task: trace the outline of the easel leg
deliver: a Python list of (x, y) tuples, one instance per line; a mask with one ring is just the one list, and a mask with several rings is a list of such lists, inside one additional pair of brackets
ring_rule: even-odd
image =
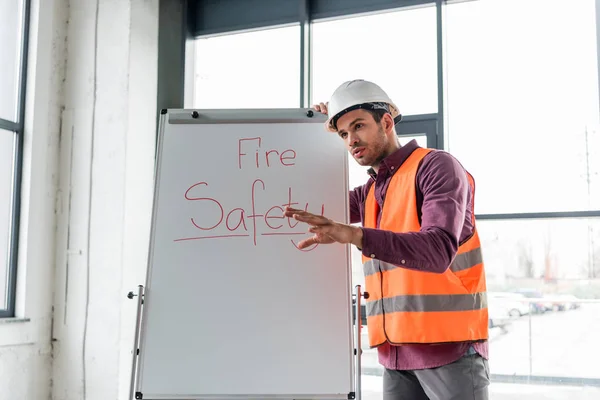
[(361, 333), (362, 322), (361, 309), (361, 302), (362, 294), (360, 284), (355, 287), (355, 308), (356, 306), (355, 315), (356, 315), (354, 327), (355, 343), (356, 343), (355, 354), (355, 383), (355, 400), (361, 400), (362, 397), (361, 392), (361, 374), (362, 376), (361, 365), (362, 346)]
[(134, 336), (134, 341), (132, 361), (131, 379), (130, 386), (130, 393), (129, 398), (130, 400), (134, 399), (134, 394), (136, 383), (136, 379), (138, 363), (137, 364), (139, 353), (139, 339), (141, 323), (143, 302), (144, 291), (144, 287), (141, 285), (139, 285), (137, 295), (132, 292), (129, 292), (127, 297), (130, 299), (137, 296), (138, 300), (137, 305), (136, 320), (136, 324)]

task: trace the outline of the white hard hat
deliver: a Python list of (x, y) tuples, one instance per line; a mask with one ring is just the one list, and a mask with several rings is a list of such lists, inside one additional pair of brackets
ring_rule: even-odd
[(345, 82), (338, 87), (332, 95), (328, 105), (328, 113), (329, 117), (326, 123), (326, 129), (331, 132), (337, 132), (336, 125), (337, 119), (342, 115), (347, 112), (360, 108), (373, 110), (380, 109), (388, 110), (397, 123), (401, 118), (398, 108), (389, 97), (383, 89), (374, 83), (360, 79)]

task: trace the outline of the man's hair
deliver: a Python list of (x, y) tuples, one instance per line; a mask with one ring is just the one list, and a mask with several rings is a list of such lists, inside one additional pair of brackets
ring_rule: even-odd
[(374, 110), (366, 109), (367, 112), (372, 115), (373, 118), (377, 124), (380, 124), (383, 117), (386, 113), (389, 113), (387, 111), (380, 109)]

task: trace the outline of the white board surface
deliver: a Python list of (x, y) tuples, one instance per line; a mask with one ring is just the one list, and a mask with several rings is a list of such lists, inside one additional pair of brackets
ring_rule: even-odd
[(286, 204), (324, 215), (340, 222), (348, 222), (347, 154), (341, 140), (323, 129), (324, 116), (318, 113), (309, 119), (306, 110), (199, 110), (199, 118), (192, 118), (189, 110), (170, 110), (161, 117), (152, 231), (140, 342), (139, 366), (136, 387), (146, 399), (241, 398), (347, 398), (354, 387), (351, 278), (349, 248), (340, 244), (320, 245), (307, 251), (300, 251), (295, 244), (309, 236), (307, 225), (282, 217), (282, 211)]

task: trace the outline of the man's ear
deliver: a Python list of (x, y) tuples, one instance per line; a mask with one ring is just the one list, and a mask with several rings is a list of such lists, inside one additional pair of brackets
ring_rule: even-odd
[(395, 126), (393, 117), (389, 113), (385, 113), (382, 118), (381, 122), (385, 133), (388, 134), (394, 131)]

